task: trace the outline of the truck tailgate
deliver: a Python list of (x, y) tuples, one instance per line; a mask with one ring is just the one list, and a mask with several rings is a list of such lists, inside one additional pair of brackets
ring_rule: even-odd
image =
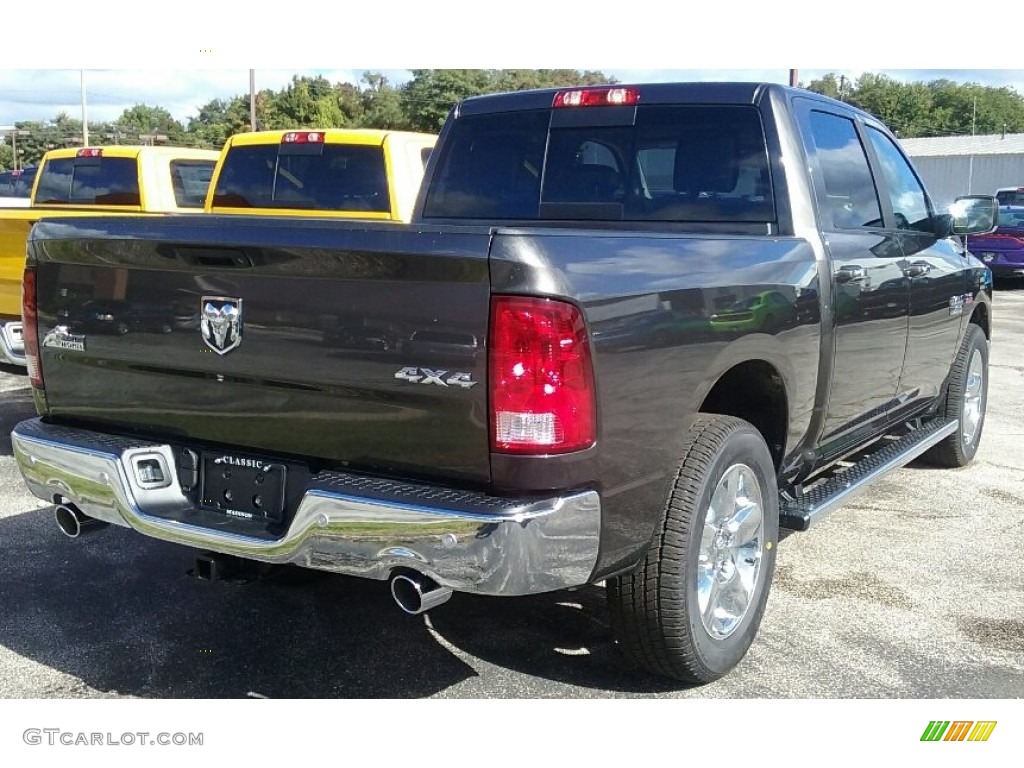
[(41, 223), (33, 231), (30, 252), (36, 260), (41, 356), (49, 415), (56, 419), (89, 421), (132, 432), (136, 428), (176, 439), (322, 459), (337, 465), (415, 476), (461, 478), (486, 482), (489, 477), (485, 343), (489, 303), (487, 228), (443, 228), (432, 238), (402, 225), (254, 217), (196, 215), (144, 221), (110, 218)]

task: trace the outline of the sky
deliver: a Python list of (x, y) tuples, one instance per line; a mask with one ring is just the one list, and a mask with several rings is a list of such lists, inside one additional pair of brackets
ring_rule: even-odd
[(110, 0), (86, 10), (65, 0), (47, 3), (47, 19), (30, 33), (5, 34), (0, 50), (0, 127), (21, 120), (52, 119), (60, 110), (81, 119), (80, 74), (84, 69), (89, 121), (111, 120), (136, 103), (162, 106), (185, 124), (206, 101), (247, 93), (249, 67), (256, 70), (256, 87), (278, 90), (296, 74), (322, 74), (332, 81), (359, 82), (364, 71), (383, 71), (394, 84), (409, 78), (409, 67), (553, 68), (599, 69), (625, 83), (697, 80), (748, 80), (786, 82), (792, 66), (804, 82), (831, 71), (854, 78), (867, 70), (907, 81), (939, 78), (1015, 88), (1024, 95), (1024, 69), (1010, 69), (1018, 46), (1012, 26), (971, 19), (969, 8), (957, 14), (928, 13), (887, 0), (860, 0), (856, 6), (805, 0), (778, 0), (771, 4), (749, 0), (674, 5), (644, 0), (610, 6), (530, 0), (502, 4), (468, 0), (434, 0), (428, 5), (410, 0), (388, 0), (387, 4), (325, 2), (321, 0), (253, 5), (176, 0), (174, 6)]
[[(239, 68), (181, 69), (25, 69), (0, 69), (0, 128), (24, 120), (50, 120), (63, 111), (73, 118), (81, 119), (81, 83), (84, 78), (88, 119), (92, 122), (112, 121), (135, 103), (164, 107), (185, 126), (202, 105), (216, 98), (227, 98), (248, 92), (250, 70)], [(624, 69), (595, 67), (623, 82), (661, 82), (699, 80), (712, 80), (788, 82), (789, 70), (765, 68), (723, 69)], [(1024, 95), (1024, 70), (897, 70), (869, 69), (903, 81), (949, 79), (958, 82), (976, 82), (990, 86), (1011, 86)], [(268, 68), (255, 70), (256, 88), (277, 90), (287, 85), (294, 75), (322, 75), (332, 82), (359, 83), (363, 73), (374, 67), (354, 67), (346, 69)], [(829, 69), (797, 69), (800, 80), (806, 83), (831, 71), (855, 80), (864, 69), (833, 68)], [(412, 78), (409, 70), (380, 68), (392, 83), (400, 83)]]

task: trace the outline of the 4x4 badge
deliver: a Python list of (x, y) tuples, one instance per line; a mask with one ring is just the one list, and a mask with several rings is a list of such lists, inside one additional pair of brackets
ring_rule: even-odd
[(222, 356), (240, 345), (242, 338), (242, 298), (204, 296), (201, 300), (201, 334), (206, 345)]

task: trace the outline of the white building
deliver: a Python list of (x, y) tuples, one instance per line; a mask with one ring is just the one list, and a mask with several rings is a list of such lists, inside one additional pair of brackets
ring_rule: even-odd
[(1024, 187), (1024, 134), (986, 135), (901, 139), (901, 144), (921, 176), (936, 205), (942, 210), (958, 196), (968, 194), (994, 195), (997, 189), (1003, 187)]

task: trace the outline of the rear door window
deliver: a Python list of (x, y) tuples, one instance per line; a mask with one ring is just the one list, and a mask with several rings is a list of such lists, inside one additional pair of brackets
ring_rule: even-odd
[(822, 208), (826, 226), (836, 229), (878, 228), (883, 225), (881, 210), (873, 178), (864, 148), (859, 138), (853, 121), (843, 116), (813, 110), (809, 116), (810, 131), (822, 177), (824, 189), (817, 190), (819, 202)]
[(217, 182), (213, 203), (217, 207), (328, 210), (378, 212), (390, 212), (390, 203), (383, 150), (380, 146), (327, 144), (316, 147), (304, 145), (310, 149), (299, 154), (289, 154), (287, 148), (276, 145), (240, 146), (229, 150)]
[(141, 206), (137, 165), (135, 158), (105, 157), (76, 157), (49, 160), (44, 164), (40, 178), (35, 202), (40, 204)]
[(169, 165), (173, 189), (177, 206), (185, 208), (203, 208), (205, 200), (214, 169), (215, 161), (193, 160), (172, 160)]

